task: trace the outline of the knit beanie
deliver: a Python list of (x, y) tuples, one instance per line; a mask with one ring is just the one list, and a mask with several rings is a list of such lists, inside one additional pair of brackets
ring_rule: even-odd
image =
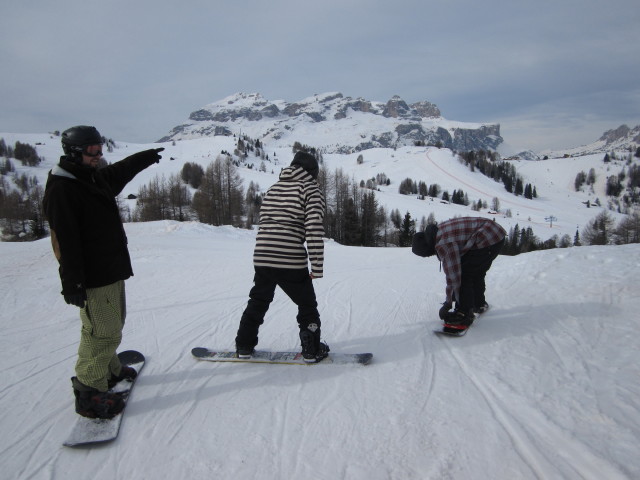
[(292, 162), (291, 161), (291, 166), (300, 166), (306, 171), (316, 180), (318, 175), (319, 169), (318, 162), (314, 156), (306, 152), (298, 151), (295, 155)]

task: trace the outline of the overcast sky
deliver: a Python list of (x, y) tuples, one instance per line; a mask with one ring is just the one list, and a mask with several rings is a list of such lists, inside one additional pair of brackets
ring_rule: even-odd
[(640, 124), (640, 2), (636, 0), (370, 0), (101, 0), (3, 0), (0, 10), (0, 132), (37, 133), (62, 130), (77, 124), (95, 125), (104, 135), (117, 140), (143, 143), (155, 141), (186, 120), (192, 111), (237, 92), (259, 93), (269, 100), (297, 101), (317, 93), (331, 92), (385, 102), (397, 94), (408, 103), (425, 100), (435, 103), (447, 120), (500, 123), (503, 139), (518, 149), (560, 149), (592, 143), (605, 131), (625, 123), (631, 127)]

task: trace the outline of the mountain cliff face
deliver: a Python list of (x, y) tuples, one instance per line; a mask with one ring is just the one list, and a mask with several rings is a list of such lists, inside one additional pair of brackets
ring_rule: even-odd
[(628, 144), (640, 144), (640, 124), (632, 129), (626, 125), (622, 125), (616, 129), (605, 132), (598, 141), (604, 141), (607, 145)]
[(560, 157), (565, 155), (576, 156), (581, 156), (599, 153), (609, 153), (615, 151), (634, 151), (640, 147), (640, 125), (631, 128), (623, 124), (617, 128), (604, 132), (598, 140), (590, 144), (563, 150), (542, 152), (541, 154), (553, 157)]
[(378, 147), (391, 148), (399, 146), (420, 144), (438, 145), (460, 151), (476, 149), (495, 149), (503, 140), (500, 134), (500, 126), (496, 124), (475, 124), (449, 121), (443, 118), (437, 106), (427, 101), (408, 104), (397, 95), (385, 103), (371, 101), (360, 98), (345, 97), (340, 93), (327, 93), (310, 97), (297, 102), (270, 101), (258, 94), (248, 94), (238, 93), (191, 113), (188, 121), (173, 128), (169, 134), (157, 141), (162, 142), (219, 135), (245, 134), (260, 141), (299, 142), (323, 149), (329, 153), (345, 153)]

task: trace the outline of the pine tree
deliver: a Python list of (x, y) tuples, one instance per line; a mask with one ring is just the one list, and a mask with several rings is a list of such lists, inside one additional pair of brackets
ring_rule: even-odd
[(516, 179), (514, 194), (515, 193), (516, 196), (518, 196), (522, 195), (524, 191), (523, 184), (522, 180), (519, 178)]
[(582, 186), (586, 181), (586, 174), (583, 170), (577, 174), (575, 179), (574, 181), (574, 185), (575, 191), (579, 191)]
[(612, 232), (615, 221), (611, 215), (605, 209), (583, 228), (582, 236), (587, 245), (608, 245), (612, 239)]
[(400, 230), (402, 221), (402, 217), (398, 209), (395, 209), (391, 211), (390, 219), (393, 225), (396, 229)]
[(516, 224), (509, 236), (510, 237), (509, 246), (510, 251), (514, 255), (520, 253), (520, 231), (519, 226), (520, 225)]
[(379, 225), (377, 219), (377, 214), (378, 206), (375, 194), (372, 190), (371, 192), (364, 193), (361, 208), (361, 246), (376, 246), (377, 244), (378, 233), (377, 233)]
[(198, 189), (204, 175), (204, 169), (198, 164), (191, 162), (186, 162), (183, 166), (181, 173), (181, 177), (184, 182), (190, 185), (193, 189)]
[(359, 246), (361, 241), (361, 229), (356, 206), (353, 198), (349, 198), (346, 203), (344, 214), (344, 245)]
[(415, 221), (411, 217), (410, 213), (407, 211), (403, 220), (400, 228), (399, 237), (399, 246), (404, 247), (411, 246), (414, 233), (415, 235)]

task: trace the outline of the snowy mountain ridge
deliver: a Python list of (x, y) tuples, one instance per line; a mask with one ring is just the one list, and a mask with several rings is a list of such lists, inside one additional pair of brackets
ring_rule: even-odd
[(632, 128), (624, 124), (617, 128), (606, 131), (600, 138), (593, 143), (568, 149), (552, 151), (553, 150), (544, 151), (539, 154), (539, 158), (544, 156), (553, 157), (571, 156), (575, 157), (599, 153), (609, 153), (613, 151), (634, 151), (640, 147), (640, 124)]
[(408, 104), (397, 95), (384, 103), (360, 98), (344, 97), (339, 91), (315, 95), (292, 103), (281, 100), (270, 101), (258, 93), (237, 93), (219, 101), (207, 105), (191, 114), (188, 121), (173, 128), (169, 134), (161, 138), (160, 142), (220, 135), (231, 135), (241, 132), (262, 141), (289, 140), (313, 145), (329, 153), (347, 153), (374, 148), (392, 148), (415, 145), (438, 145), (460, 151), (497, 148), (502, 142), (499, 124), (481, 124), (449, 121), (442, 117), (439, 108), (430, 102), (424, 101)]
[[(191, 113), (188, 120), (178, 125), (158, 141), (163, 142), (215, 136), (225, 136), (242, 133), (265, 142), (282, 141), (292, 144), (296, 141), (319, 148), (326, 153), (350, 153), (375, 148), (393, 148), (417, 145), (437, 145), (457, 151), (496, 150), (504, 143), (499, 124), (452, 121), (443, 117), (438, 106), (428, 101), (407, 104), (401, 97), (395, 96), (386, 102), (372, 101), (362, 98), (345, 97), (340, 91), (314, 95), (294, 102), (267, 99), (259, 93), (236, 93), (218, 101), (213, 102)], [(632, 128), (622, 125), (605, 133), (593, 143), (562, 150), (525, 151), (512, 156), (524, 160), (538, 160), (546, 157), (581, 156), (612, 151), (633, 149), (640, 146), (640, 125)]]

